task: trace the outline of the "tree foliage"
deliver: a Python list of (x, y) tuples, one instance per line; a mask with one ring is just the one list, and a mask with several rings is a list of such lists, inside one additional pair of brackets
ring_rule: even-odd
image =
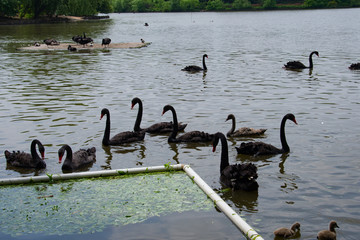
[(21, 18), (37, 18), (41, 16), (67, 15), (80, 16), (85, 16), (94, 15), (98, 13), (121, 12), (169, 12), (192, 11), (200, 11), (204, 10), (213, 11), (236, 10), (266, 9), (307, 8), (327, 8), (350, 7), (360, 7), (360, 0), (0, 0), (0, 17), (17, 15)]

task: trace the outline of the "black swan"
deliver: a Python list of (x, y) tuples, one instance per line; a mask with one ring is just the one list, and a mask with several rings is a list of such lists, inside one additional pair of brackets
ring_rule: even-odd
[[(132, 99), (132, 104), (131, 108), (132, 110), (137, 103), (139, 106), (138, 112), (136, 120), (134, 127), (134, 132), (143, 131), (154, 134), (157, 133), (163, 133), (172, 132), (173, 130), (173, 123), (171, 122), (164, 122), (156, 123), (147, 128), (144, 129), (140, 128), (141, 120), (142, 120), (143, 106), (141, 99), (140, 99), (136, 97)], [(178, 131), (183, 131), (187, 125), (188, 124), (183, 124), (179, 123), (178, 126)]]
[(59, 42), (54, 39), (46, 39), (43, 41), (46, 45), (50, 46), (48, 45), (60, 45), (60, 42)]
[(291, 120), (292, 121), (296, 124), (297, 124), (295, 117), (293, 114), (289, 113), (284, 116), (281, 122), (280, 129), (280, 137), (282, 148), (281, 150), (277, 148), (272, 145), (261, 142), (255, 142), (241, 143), (240, 147), (236, 147), (238, 154), (255, 155), (268, 155), (284, 153), (291, 151), (287, 143), (285, 135), (285, 123), (287, 119)]
[[(36, 139), (34, 139), (31, 144), (30, 151), (31, 149), (31, 154), (23, 152), (18, 151), (16, 152), (14, 151), (11, 153), (7, 150), (4, 152), (7, 163), (14, 167), (31, 168), (41, 169), (46, 168), (46, 164), (44, 160), (44, 155), (45, 151), (44, 147), (40, 141)], [(41, 155), (41, 158), (38, 154), (36, 150), (36, 144), (38, 147), (39, 151)]]
[(109, 38), (105, 38), (103, 39), (102, 40), (102, 47), (104, 44), (105, 48), (107, 45), (108, 47), (111, 42), (111, 39)]
[(93, 39), (88, 37), (86, 37), (85, 31), (83, 34), (83, 37), (80, 37), (79, 41), (78, 39), (79, 44), (83, 45), (84, 48), (88, 43), (92, 43), (93, 41)]
[(250, 163), (239, 164), (229, 165), (228, 151), (228, 147), (226, 138), (223, 133), (218, 132), (214, 135), (213, 146), (213, 152), (215, 152), (219, 139), (221, 140), (222, 150), (221, 149), (220, 177), (220, 181), (225, 185), (235, 190), (241, 190), (250, 191), (257, 190), (259, 186), (256, 180), (258, 176), (257, 173), (257, 168), (254, 164)]
[(78, 44), (79, 44), (79, 42), (82, 37), (83, 36), (78, 35), (77, 36), (73, 36), (72, 39), (72, 40)]
[(319, 232), (318, 231), (317, 238), (319, 240), (336, 240), (336, 233), (335, 228), (339, 228), (339, 227), (335, 221), (331, 221), (329, 225), (329, 230), (323, 230)]
[(132, 142), (139, 141), (143, 140), (145, 136), (145, 132), (143, 131), (136, 132), (128, 131), (119, 133), (114, 136), (110, 139), (110, 114), (109, 109), (105, 108), (103, 110), (102, 108), (100, 120), (106, 115), (107, 117), (106, 122), (106, 126), (103, 139), (102, 144), (106, 146), (113, 145), (119, 145)]
[(288, 238), (296, 237), (295, 236), (300, 229), (300, 223), (296, 222), (291, 227), (291, 229), (285, 228), (286, 227), (279, 228), (274, 231), (274, 235), (277, 237)]
[(194, 65), (186, 66), (186, 67), (181, 70), (183, 71), (193, 72), (202, 71), (206, 71), (207, 69), (205, 62), (205, 57), (208, 58), (208, 56), (209, 55), (205, 54), (204, 53), (202, 61), (203, 67), (202, 69), (201, 67)]
[(170, 105), (165, 105), (167, 106), (164, 106), (162, 115), (166, 113), (166, 112), (170, 110), (172, 112), (173, 116), (173, 130), (171, 134), (168, 139), (168, 142), (196, 142), (208, 142), (212, 141), (213, 137), (213, 134), (211, 134), (199, 131), (194, 131), (188, 132), (178, 137), (176, 137), (178, 132), (178, 122), (176, 112), (174, 108)]
[(77, 51), (77, 48), (73, 47), (70, 45), (68, 45), (68, 50), (71, 51)]
[(360, 63), (354, 63), (350, 65), (349, 68), (351, 70), (360, 70)]
[(287, 69), (291, 69), (289, 70), (294, 69), (292, 70), (301, 69), (309, 68), (311, 69), (313, 68), (313, 64), (312, 55), (314, 54), (318, 56), (319, 58), (319, 53), (316, 51), (314, 51), (310, 53), (309, 58), (309, 67), (307, 67), (302, 63), (298, 61), (291, 61), (284, 65), (284, 67)]
[(236, 122), (235, 117), (233, 114), (229, 114), (226, 120), (227, 121), (231, 119), (232, 121), (232, 126), (229, 132), (227, 132), (227, 136), (230, 137), (237, 137), (254, 136), (258, 136), (264, 134), (267, 129), (257, 129), (245, 127), (243, 127), (235, 131), (236, 126)]
[(61, 162), (63, 157), (66, 150), (66, 157), (62, 166), (62, 170), (65, 171), (74, 171), (84, 166), (95, 162), (96, 160), (96, 148), (94, 147), (87, 149), (81, 149), (73, 153), (71, 148), (69, 145), (65, 144), (58, 150), (59, 162), (60, 164)]

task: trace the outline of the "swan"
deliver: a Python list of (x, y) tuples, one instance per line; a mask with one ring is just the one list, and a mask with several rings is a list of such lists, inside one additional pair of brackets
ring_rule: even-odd
[(70, 45), (68, 45), (68, 50), (71, 51), (77, 51), (77, 48), (73, 47)]
[(255, 155), (267, 155), (285, 153), (290, 151), (290, 149), (287, 143), (285, 135), (285, 123), (288, 119), (292, 121), (296, 124), (297, 124), (294, 114), (288, 113), (283, 118), (281, 122), (280, 129), (280, 137), (282, 148), (280, 149), (277, 148), (272, 145), (261, 142), (255, 142), (241, 143), (240, 147), (236, 147), (238, 154)]
[(234, 137), (251, 136), (258, 136), (264, 134), (267, 129), (257, 129), (245, 127), (243, 127), (235, 131), (236, 126), (236, 122), (235, 117), (233, 114), (229, 114), (226, 120), (227, 121), (231, 119), (232, 121), (232, 126), (230, 130), (230, 131), (227, 132), (227, 136), (230, 137)]
[(289, 238), (295, 237), (295, 236), (300, 229), (300, 223), (296, 222), (291, 227), (291, 229), (285, 228), (286, 227), (279, 228), (277, 229), (273, 232), (276, 237)]
[(42, 41), (47, 45), (60, 45), (60, 42), (59, 42), (54, 39), (46, 39)]
[(106, 114), (107, 119), (106, 120), (106, 127), (104, 132), (104, 136), (102, 142), (102, 144), (106, 146), (113, 145), (119, 145), (132, 142), (139, 141), (143, 140), (145, 136), (145, 132), (143, 131), (136, 132), (128, 131), (119, 133), (114, 136), (110, 139), (110, 113), (108, 109), (107, 108), (103, 108), (101, 112), (101, 114), (100, 121)]
[(221, 153), (220, 174), (220, 181), (225, 185), (235, 190), (241, 190), (250, 191), (257, 190), (259, 186), (256, 180), (258, 176), (257, 173), (257, 168), (254, 164), (250, 163), (239, 164), (229, 165), (228, 150), (228, 146), (226, 138), (223, 133), (218, 132), (214, 135), (213, 146), (213, 153), (215, 150), (220, 138), (222, 147)]
[(177, 143), (178, 142), (208, 142), (212, 141), (213, 137), (213, 134), (211, 134), (199, 131), (194, 131), (188, 132), (178, 137), (176, 137), (178, 130), (178, 122), (176, 112), (174, 108), (170, 105), (165, 105), (167, 106), (164, 106), (162, 115), (164, 115), (167, 111), (171, 111), (173, 115), (173, 123), (174, 123), (172, 132), (168, 139), (169, 143), (173, 142)]
[(103, 39), (102, 40), (102, 47), (104, 45), (105, 47), (105, 49), (107, 45), (108, 47), (111, 42), (111, 39), (109, 38), (105, 38)]
[(323, 230), (319, 232), (318, 231), (317, 238), (319, 240), (336, 240), (336, 233), (335, 228), (339, 228), (339, 227), (335, 221), (331, 221), (329, 225), (329, 230)]
[(208, 58), (208, 55), (206, 54), (204, 54), (202, 60), (203, 68), (200, 67), (195, 65), (186, 66), (186, 67), (181, 70), (184, 71), (193, 72), (202, 71), (206, 71), (207, 69), (205, 62), (205, 57)]
[(360, 63), (354, 63), (350, 65), (349, 68), (351, 70), (360, 70)]
[(79, 42), (82, 37), (83, 36), (78, 35), (77, 36), (73, 36), (72, 39), (72, 40), (78, 44), (79, 44)]
[(292, 70), (301, 69), (309, 68), (312, 69), (313, 67), (313, 62), (312, 58), (313, 54), (317, 55), (319, 58), (319, 53), (316, 51), (314, 51), (310, 53), (309, 58), (309, 67), (307, 67), (302, 63), (298, 61), (291, 61), (284, 65), (285, 68), (288, 69), (294, 69)]
[[(46, 164), (44, 160), (45, 149), (41, 142), (39, 140), (35, 139), (34, 139), (31, 144), (30, 151), (31, 149), (31, 154), (23, 152), (18, 151), (16, 152), (14, 151), (11, 153), (7, 150), (4, 152), (7, 163), (14, 167), (31, 168), (41, 169), (46, 168)], [(38, 146), (39, 151), (41, 155), (41, 158), (38, 154), (36, 150), (36, 146)]]
[[(140, 128), (140, 124), (142, 119), (143, 107), (142, 100), (136, 97), (132, 99), (132, 104), (131, 108), (132, 110), (137, 103), (139, 105), (138, 112), (136, 120), (134, 127), (134, 132), (143, 131), (150, 133), (163, 133), (172, 132), (173, 130), (173, 123), (171, 122), (164, 122), (156, 123), (147, 128), (144, 129)], [(178, 131), (183, 131), (187, 125), (188, 124), (183, 124), (179, 123), (178, 126)]]
[(73, 171), (78, 169), (84, 166), (95, 162), (96, 160), (96, 148), (94, 147), (87, 149), (81, 149), (73, 153), (71, 148), (69, 145), (65, 144), (58, 150), (59, 162), (60, 164), (61, 162), (63, 157), (66, 150), (66, 157), (62, 166), (62, 170), (65, 171)]
[(84, 48), (86, 44), (94, 42), (93, 41), (93, 39), (88, 37), (86, 37), (85, 31), (83, 34), (83, 37), (80, 37), (80, 39), (78, 39), (78, 43), (82, 45), (83, 45)]

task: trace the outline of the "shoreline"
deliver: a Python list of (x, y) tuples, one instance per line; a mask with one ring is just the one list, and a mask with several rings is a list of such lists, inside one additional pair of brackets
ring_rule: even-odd
[(22, 19), (14, 17), (0, 17), (0, 25), (15, 25), (36, 24), (42, 24), (53, 23), (74, 22), (78, 21), (95, 20), (102, 20), (111, 18), (107, 15), (95, 16), (85, 16), (81, 17), (75, 16), (70, 16), (58, 15), (60, 16), (52, 17), (43, 17), (35, 19)]

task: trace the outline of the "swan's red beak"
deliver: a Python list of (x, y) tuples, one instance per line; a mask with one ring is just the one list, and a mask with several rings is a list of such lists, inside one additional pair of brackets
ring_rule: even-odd
[(102, 113), (100, 119), (101, 121), (104, 115)]
[(44, 158), (45, 153), (43, 152), (41, 152), (41, 156), (43, 161), (45, 157)]
[(133, 109), (134, 105), (133, 103), (131, 106), (131, 111)]
[(59, 164), (61, 164), (62, 160), (62, 156), (59, 156)]
[(215, 152), (216, 150), (216, 146), (213, 146), (213, 150), (211, 151)]
[(298, 123), (297, 124), (295, 117), (292, 121), (297, 125)]

